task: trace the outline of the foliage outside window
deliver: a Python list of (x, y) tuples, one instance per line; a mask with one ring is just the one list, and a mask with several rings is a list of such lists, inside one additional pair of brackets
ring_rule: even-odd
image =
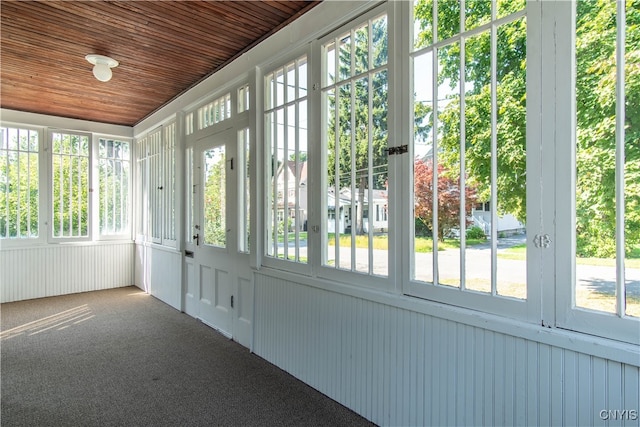
[(307, 136), (307, 73), (308, 68), (306, 56), (303, 56), (265, 75), (265, 140), (269, 149), (268, 160), (269, 182), (267, 188), (268, 199), (267, 210), (267, 256), (275, 258), (279, 258), (298, 263), (307, 263), (307, 217), (308, 213), (307, 194), (308, 149)]
[(56, 132), (51, 132), (52, 173), (52, 234), (54, 238), (88, 238), (90, 231), (89, 213), (90, 201), (89, 195), (90, 189), (90, 136), (81, 134)]
[(374, 16), (346, 30), (342, 30), (322, 45), (323, 67), (322, 75), (324, 156), (323, 181), (327, 186), (327, 192), (323, 196), (326, 210), (323, 214), (325, 229), (323, 265), (341, 270), (354, 271), (366, 274), (384, 276), (388, 275), (388, 244), (387, 235), (389, 228), (387, 215), (380, 221), (370, 214), (379, 209), (387, 211), (388, 207), (388, 102), (389, 79), (388, 64), (388, 33), (387, 16), (383, 13)]
[[(414, 166), (413, 170), (414, 218), (412, 279), (423, 283), (521, 299), (526, 298), (526, 239), (524, 235), (526, 220), (526, 30), (525, 1), (490, 1), (416, 0), (413, 9), (413, 81)], [(507, 237), (520, 241), (522, 261), (498, 257), (498, 242)], [(492, 207), (487, 211), (473, 209), (480, 202)]]
[(35, 238), (39, 236), (39, 199), (40, 195), (39, 186), (39, 132), (34, 130), (10, 127), (2, 127), (0, 145), (0, 239), (18, 239)]
[(130, 146), (129, 142), (110, 139), (100, 138), (98, 143), (99, 175), (99, 230), (101, 235), (120, 235), (129, 233), (130, 205), (129, 191), (130, 187)]
[(226, 187), (226, 154), (224, 145), (210, 149), (205, 150), (203, 154), (204, 168), (204, 198), (203, 202), (204, 222), (204, 244), (219, 247), (226, 247)]
[[(250, 150), (249, 127), (238, 131), (238, 144), (239, 164), (242, 166), (238, 175), (238, 215), (239, 219), (238, 248), (239, 252), (250, 253), (250, 211), (251, 207), (250, 186)], [(245, 89), (248, 91), (248, 87)]]
[(577, 307), (624, 316), (640, 317), (640, 294), (633, 289), (640, 280), (640, 186), (640, 33), (640, 3), (636, 1), (617, 2), (599, 1), (578, 1), (576, 7), (575, 49), (576, 67), (576, 134), (575, 157), (576, 164), (575, 205), (576, 216), (575, 231), (576, 265), (575, 302)]

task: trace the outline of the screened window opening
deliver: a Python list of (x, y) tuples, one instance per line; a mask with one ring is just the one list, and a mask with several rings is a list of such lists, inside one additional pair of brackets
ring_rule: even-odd
[(575, 45), (576, 140), (575, 145), (576, 174), (575, 181), (575, 276), (573, 298), (577, 308), (617, 315), (640, 317), (640, 75), (640, 36), (637, 29), (640, 24), (640, 12), (633, 2), (603, 2), (579, 1), (576, 6)]
[(130, 142), (100, 138), (98, 142), (99, 198), (99, 231), (101, 235), (117, 235), (129, 233), (130, 205), (129, 191), (130, 185)]
[(238, 144), (239, 164), (242, 166), (238, 181), (238, 207), (239, 225), (238, 248), (239, 252), (250, 253), (250, 211), (251, 207), (250, 186), (250, 150), (249, 127), (238, 131)]
[(89, 237), (90, 200), (89, 196), (90, 186), (90, 139), (88, 135), (52, 132), (51, 137), (52, 167), (52, 234), (54, 238), (85, 238)]
[(470, 2), (417, 0), (413, 5), (412, 85), (413, 89), (413, 204), (412, 279), (417, 282), (525, 300), (527, 294), (526, 227), (526, 47), (527, 31), (524, 1), (476, 1)]
[[(388, 234), (389, 230), (387, 209), (388, 193), (388, 75), (388, 30), (386, 14), (380, 14), (360, 23), (328, 40), (322, 45), (323, 65), (322, 77), (324, 157), (322, 175), (327, 188), (323, 203), (324, 208), (323, 265), (331, 268), (380, 276), (388, 276)], [(379, 217), (370, 215), (382, 209), (386, 215)]]
[(265, 75), (265, 138), (269, 151), (267, 167), (269, 171), (267, 215), (267, 256), (303, 264), (307, 264), (307, 217), (308, 213), (307, 194), (308, 151), (307, 132), (307, 57), (303, 56)]
[(198, 129), (201, 130), (228, 119), (230, 118), (232, 113), (231, 108), (231, 94), (228, 93), (211, 102), (201, 107), (197, 110), (198, 120)]
[(0, 130), (1, 134), (0, 149), (0, 239), (16, 239), (35, 238), (39, 236), (39, 199), (40, 195), (39, 182), (39, 132), (34, 130), (8, 127), (2, 127)]

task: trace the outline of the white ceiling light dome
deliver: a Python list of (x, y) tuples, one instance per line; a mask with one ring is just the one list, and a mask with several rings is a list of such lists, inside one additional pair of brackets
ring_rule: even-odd
[(118, 61), (106, 56), (94, 54), (85, 55), (85, 59), (89, 62), (94, 65), (93, 70), (93, 74), (96, 79), (103, 82), (106, 82), (110, 80), (112, 76), (111, 68), (116, 67), (119, 65)]

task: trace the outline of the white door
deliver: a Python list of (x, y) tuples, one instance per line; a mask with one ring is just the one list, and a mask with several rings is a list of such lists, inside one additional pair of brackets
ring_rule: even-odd
[(235, 130), (226, 130), (198, 140), (193, 148), (187, 150), (187, 161), (191, 163), (191, 191), (188, 211), (192, 237), (186, 243), (185, 312), (195, 317), (229, 337), (249, 347), (252, 312), (243, 309), (252, 306), (253, 291), (248, 255), (238, 252), (238, 231), (239, 221), (237, 197), (242, 193), (238, 190), (239, 181), (238, 172), (241, 168)]

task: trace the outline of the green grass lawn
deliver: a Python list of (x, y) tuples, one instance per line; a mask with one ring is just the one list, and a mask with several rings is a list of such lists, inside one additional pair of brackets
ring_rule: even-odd
[[(498, 258), (518, 260), (526, 260), (526, 244), (522, 244), (503, 250), (498, 253)], [(576, 263), (581, 265), (604, 266), (609, 266), (614, 267), (616, 264), (616, 260), (612, 258), (598, 258), (590, 257), (588, 258), (576, 258)], [(629, 268), (640, 268), (640, 245), (632, 250), (629, 256), (625, 260), (625, 266)]]
[[(433, 243), (431, 238), (421, 237), (415, 238), (415, 252), (422, 253), (429, 253), (433, 251)], [(388, 249), (388, 240), (387, 235), (376, 235), (373, 239), (373, 249)], [(460, 242), (454, 239), (450, 239), (443, 242), (438, 242), (438, 251), (452, 249), (460, 248)], [(355, 244), (356, 248), (368, 248), (368, 235), (355, 235), (356, 240)], [(351, 246), (351, 240), (352, 236), (349, 234), (340, 234), (340, 247)], [(487, 240), (473, 239), (466, 239), (466, 246), (469, 247), (480, 244), (485, 243)], [(328, 233), (328, 241), (329, 245), (335, 245), (335, 233)]]

